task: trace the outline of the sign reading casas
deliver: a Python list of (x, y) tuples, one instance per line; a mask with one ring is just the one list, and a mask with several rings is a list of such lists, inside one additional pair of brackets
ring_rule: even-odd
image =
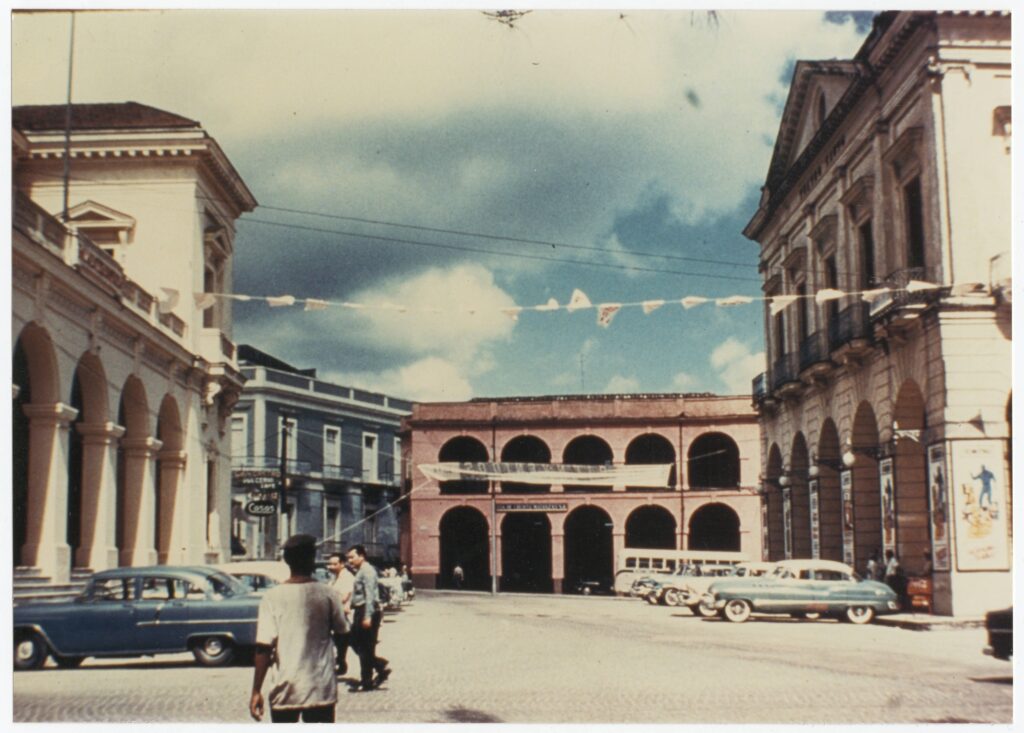
[(514, 512), (518, 511), (525, 512), (567, 512), (568, 504), (564, 503), (538, 502), (540, 503), (498, 503), (495, 505), (496, 511), (509, 512)]

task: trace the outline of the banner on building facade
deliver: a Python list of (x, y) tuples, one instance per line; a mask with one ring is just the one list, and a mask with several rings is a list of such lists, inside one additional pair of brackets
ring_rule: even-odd
[(928, 447), (929, 514), (933, 557), (933, 566), (935, 571), (950, 571), (949, 508), (947, 473), (945, 458), (945, 447), (942, 443)]
[(882, 557), (884, 558), (889, 550), (896, 552), (896, 517), (895, 504), (893, 458), (889, 457), (878, 461), (881, 510), (882, 538)]
[(509, 462), (484, 462), (472, 463), (447, 462), (432, 464), (419, 464), (419, 469), (429, 478), (439, 481), (474, 481), (489, 480), (533, 484), (622, 485), (658, 488), (668, 488), (672, 464), (605, 466), (566, 464), (519, 463)]
[(819, 497), (819, 479), (811, 479), (808, 484), (810, 517), (811, 547), (811, 556), (814, 560), (820, 558), (820, 520)]
[(568, 512), (568, 503), (537, 502), (531, 503), (496, 503), (495, 507), (498, 512)]
[(842, 528), (843, 550), (843, 561), (852, 567), (855, 561), (854, 532), (854, 516), (852, 490), (853, 486), (853, 475), (851, 470), (845, 470), (840, 473), (843, 524)]
[(1004, 463), (1005, 442), (996, 440), (962, 441), (951, 441), (951, 470), (957, 571), (1009, 570), (1008, 516), (1006, 502), (1006, 485), (1003, 467)]
[(785, 559), (792, 559), (792, 500), (791, 489), (785, 487), (782, 491), (783, 497), (783, 517), (784, 555)]

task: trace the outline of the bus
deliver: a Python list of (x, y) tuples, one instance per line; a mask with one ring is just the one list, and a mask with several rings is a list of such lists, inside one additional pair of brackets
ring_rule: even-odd
[(614, 581), (614, 592), (618, 595), (628, 595), (634, 581), (643, 577), (674, 573), (680, 567), (688, 564), (717, 567), (726, 567), (753, 560), (747, 553), (726, 551), (650, 549), (626, 548), (619, 554)]

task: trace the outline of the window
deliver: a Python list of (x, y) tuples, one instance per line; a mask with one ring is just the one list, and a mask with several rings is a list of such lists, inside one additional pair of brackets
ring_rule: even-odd
[(324, 522), (323, 537), (326, 542), (340, 542), (342, 513), (341, 508), (337, 503), (328, 501), (324, 507)]
[[(824, 273), (825, 287), (833, 289), (838, 288), (838, 277), (835, 256), (829, 256), (824, 261)], [(837, 321), (838, 317), (838, 309), (839, 301), (836, 299), (832, 299), (825, 302), (825, 312), (826, 322), (833, 323)]]
[(342, 462), (341, 445), (341, 428), (333, 426), (325, 426), (324, 434), (323, 460), (325, 473), (329, 472), (333, 475), (337, 475)]
[(152, 577), (145, 577), (142, 579), (141, 592), (141, 600), (164, 601), (168, 601), (173, 597), (171, 591), (168, 578)]
[(637, 559), (632, 557), (628, 557), (625, 564), (627, 568), (637, 568)]
[(399, 483), (404, 476), (402, 458), (402, 447), (400, 438), (394, 436), (393, 443), (393, 458), (392, 479), (394, 483)]
[(816, 121), (817, 127), (821, 127), (826, 119), (827, 113), (826, 101), (824, 93), (820, 92), (817, 99)]
[(364, 481), (378, 481), (379, 477), (378, 470), (378, 454), (377, 435), (364, 432), (362, 446), (362, 476)]
[(925, 250), (923, 208), (920, 176), (916, 176), (903, 186), (904, 198), (904, 209), (907, 241), (906, 260), (906, 268), (925, 268)]
[(781, 311), (774, 316), (774, 332), (775, 354), (776, 359), (782, 358), (786, 354), (785, 343), (785, 326), (784, 313)]
[(134, 578), (107, 578), (109, 579), (98, 580), (94, 582), (92, 593), (92, 601), (123, 601), (134, 600)]
[(870, 218), (860, 224), (858, 229), (861, 253), (861, 275), (860, 286), (863, 291), (873, 288), (876, 282), (875, 257), (872, 222)]
[(248, 454), (247, 425), (247, 416), (243, 415), (233, 415), (231, 419), (231, 452), (232, 458), (236, 460), (246, 458)]
[(796, 291), (799, 297), (798, 304), (798, 338), (801, 344), (807, 338), (809, 326), (809, 319), (808, 310), (810, 306), (810, 300), (806, 297), (807, 291), (805, 283), (802, 283), (797, 286)]

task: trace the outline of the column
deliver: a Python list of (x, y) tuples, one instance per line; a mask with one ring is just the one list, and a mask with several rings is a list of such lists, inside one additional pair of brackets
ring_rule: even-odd
[(77, 430), (83, 437), (82, 498), (82, 543), (74, 564), (97, 571), (119, 566), (116, 542), (116, 476), (117, 442), (125, 434), (125, 428), (113, 422), (78, 424)]
[(155, 548), (156, 456), (162, 445), (161, 441), (148, 437), (122, 440), (125, 458), (124, 483), (124, 546), (121, 550), (121, 565), (140, 566), (157, 564), (157, 553)]
[(25, 405), (23, 409), (30, 422), (27, 521), (26, 540), (22, 555), (24, 562), (40, 568), (43, 575), (51, 577), (56, 584), (69, 583), (71, 563), (70, 548), (67, 542), (67, 515), (69, 427), (78, 414), (77, 410), (63, 403)]
[(184, 484), (184, 480), (187, 461), (187, 452), (178, 450), (162, 450), (157, 454), (160, 488), (159, 497), (160, 505), (159, 509), (160, 525), (157, 540), (157, 561), (162, 564), (186, 564), (188, 560), (187, 550), (188, 546), (186, 530), (189, 507), (187, 501), (179, 500), (180, 489)]
[(564, 570), (564, 532), (553, 530), (551, 536), (551, 564), (553, 588), (553, 592), (559, 594), (563, 592)]
[(362, 489), (358, 487), (347, 487), (342, 492), (342, 522), (343, 532), (340, 539), (346, 549), (355, 544), (362, 544), (364, 540), (364, 502)]

